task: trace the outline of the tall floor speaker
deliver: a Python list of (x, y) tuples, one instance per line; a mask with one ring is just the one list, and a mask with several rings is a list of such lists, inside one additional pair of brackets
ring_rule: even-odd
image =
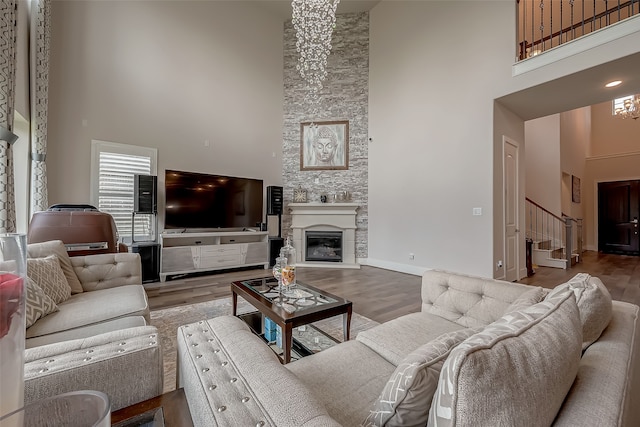
[(134, 177), (134, 212), (139, 213), (157, 213), (157, 177), (149, 175), (139, 175), (137, 173)]
[(160, 244), (154, 243), (134, 243), (131, 247), (131, 252), (140, 254), (142, 269), (142, 282), (144, 283), (160, 281), (159, 280), (160, 250)]
[(270, 262), (269, 266), (272, 267), (275, 265), (275, 259), (279, 256), (280, 250), (284, 245), (284, 239), (280, 237), (269, 237), (269, 258)]
[(267, 186), (267, 215), (281, 215), (283, 211), (283, 187), (275, 186)]

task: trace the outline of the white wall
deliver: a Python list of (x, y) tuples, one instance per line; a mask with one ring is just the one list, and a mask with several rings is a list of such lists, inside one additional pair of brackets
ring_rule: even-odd
[[(562, 212), (574, 218), (584, 218), (582, 196), (583, 186), (585, 183), (585, 161), (590, 144), (591, 138), (591, 110), (590, 106), (565, 112), (560, 114), (560, 168), (563, 173), (580, 179), (580, 202), (573, 202), (571, 196), (571, 192), (566, 193), (568, 197), (567, 203), (563, 204), (569, 206), (569, 210)], [(573, 188), (568, 186), (568, 190)]]
[(560, 129), (560, 114), (552, 115), (525, 122), (525, 139), (527, 147), (526, 166), (526, 195), (536, 203), (559, 217), (562, 211), (561, 200)]
[[(108, 1), (54, 1), (52, 13), (51, 60), (48, 135), (49, 153), (47, 157), (50, 203), (87, 203), (89, 199), (90, 145), (92, 139), (158, 148), (159, 188), (163, 188), (164, 169), (174, 169), (263, 179), (266, 185), (281, 185), (283, 106), (283, 24), (281, 18), (271, 15), (254, 2)], [(162, 207), (164, 194), (160, 190), (159, 200)]]
[[(524, 140), (523, 119), (532, 101), (542, 107), (540, 117), (583, 106), (582, 100), (591, 97), (575, 97), (571, 83), (577, 73), (587, 74), (596, 67), (637, 52), (640, 34), (632, 34), (565, 57), (559, 50), (556, 62), (519, 73), (512, 67), (515, 55), (515, 2), (477, 1), (418, 2), (404, 1), (382, 1), (371, 12), (369, 130), (373, 140), (369, 153), (370, 201), (369, 224), (369, 259), (372, 264), (404, 271), (415, 272), (434, 267), (500, 278), (501, 272), (493, 270), (497, 261), (503, 259), (501, 173), (502, 137), (507, 136), (518, 141)], [(549, 82), (558, 87), (553, 98), (535, 99), (536, 89)], [(471, 216), (472, 207), (482, 207), (483, 216)], [(409, 252), (415, 253), (415, 261), (408, 260)], [(556, 178), (560, 198), (559, 171)], [(533, 58), (527, 62), (533, 65), (538, 59)]]
[(592, 106), (593, 119), (592, 124), (592, 136), (588, 150), (589, 157), (608, 156), (632, 153), (640, 151), (640, 120), (626, 119), (617, 118), (612, 115), (612, 102), (605, 102)]
[[(517, 111), (493, 101), (584, 70), (637, 51), (639, 36), (628, 36), (512, 78), (512, 66), (515, 54), (515, 2), (469, 1), (382, 1), (370, 13), (369, 137), (374, 141), (369, 144), (369, 262), (374, 265), (418, 273), (430, 266), (483, 275), (499, 275), (492, 266), (503, 257), (502, 244), (501, 179), (496, 168), (502, 155), (502, 136), (524, 141), (524, 122)], [(170, 168), (261, 177), (269, 184), (281, 182), (282, 110), (282, 18), (273, 17), (252, 2), (88, 2), (58, 1), (54, 3), (49, 138), (52, 151), (49, 156), (51, 202), (79, 203), (88, 200), (89, 146), (92, 138), (159, 148), (160, 169)], [(571, 93), (558, 93), (558, 98), (570, 104)], [(473, 207), (482, 207), (483, 216), (471, 216)], [(207, 138), (213, 145), (207, 150), (202, 143)]]
[[(637, 163), (640, 152), (637, 123), (632, 120), (621, 120), (611, 116), (611, 101), (577, 109), (547, 117), (526, 122), (527, 164), (527, 196), (546, 207), (560, 205), (563, 213), (583, 220), (584, 249), (597, 250), (597, 183), (602, 182), (635, 179), (640, 179)], [(571, 176), (580, 177), (581, 193), (581, 203), (576, 203), (571, 200), (572, 187)], [(561, 185), (561, 194), (559, 199), (556, 190), (557, 185)], [(551, 211), (559, 215), (560, 211)], [(556, 180), (556, 176), (563, 177)]]
[[(532, 120), (525, 122), (525, 136), (527, 149), (526, 164), (526, 196), (533, 201), (559, 217), (563, 214), (576, 218), (584, 219), (583, 203), (572, 202), (572, 176), (578, 177), (581, 182), (581, 192), (584, 192), (584, 186), (586, 182), (585, 171), (585, 160), (590, 142), (591, 128), (591, 107), (585, 107)], [(585, 221), (584, 226), (589, 226)]]
[[(373, 140), (369, 148), (370, 233), (369, 238), (369, 262), (374, 265), (414, 272), (431, 267), (492, 276), (493, 272), (493, 101), (510, 79), (514, 33), (514, 7), (510, 2), (382, 2), (371, 11), (369, 135)], [(482, 216), (472, 216), (473, 207), (482, 207)], [(415, 253), (415, 260), (409, 261), (409, 253)], [(507, 135), (521, 141), (519, 136)]]

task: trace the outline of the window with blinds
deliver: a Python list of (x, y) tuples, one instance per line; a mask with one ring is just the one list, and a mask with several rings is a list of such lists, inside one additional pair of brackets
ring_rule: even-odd
[[(151, 175), (156, 175), (156, 164), (157, 150), (144, 147), (138, 147), (100, 141), (92, 141), (92, 201), (99, 210), (110, 213), (113, 217), (117, 227), (120, 240), (131, 242), (132, 226), (132, 214), (134, 207), (134, 174)], [(155, 236), (155, 217), (151, 215), (136, 215), (135, 220), (135, 240), (152, 240)]]
[(612, 112), (613, 115), (616, 115), (616, 111), (620, 110), (620, 111), (625, 109), (624, 107), (625, 101), (630, 100), (632, 101), (634, 97), (633, 95), (623, 97), (614, 99), (613, 103)]

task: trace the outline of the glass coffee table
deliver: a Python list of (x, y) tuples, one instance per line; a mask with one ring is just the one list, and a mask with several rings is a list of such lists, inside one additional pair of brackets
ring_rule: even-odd
[(231, 283), (233, 315), (237, 316), (237, 299), (239, 295), (264, 315), (282, 328), (282, 360), (284, 364), (291, 362), (292, 337), (294, 328), (338, 315), (343, 315), (343, 340), (348, 341), (350, 337), (350, 325), (352, 314), (352, 302), (309, 285), (298, 282), (296, 286), (288, 291), (281, 294), (278, 290), (277, 280), (271, 278), (263, 278), (235, 282)]

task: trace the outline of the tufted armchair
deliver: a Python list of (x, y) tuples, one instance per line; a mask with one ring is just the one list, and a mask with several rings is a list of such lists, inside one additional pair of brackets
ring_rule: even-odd
[(102, 391), (110, 397), (112, 411), (161, 394), (163, 389), (162, 356), (156, 328), (149, 325), (149, 306), (142, 282), (140, 254), (132, 253), (113, 253), (68, 257), (61, 240), (28, 244), (28, 257), (45, 259), (55, 254), (71, 288), (71, 295), (65, 300), (57, 303), (57, 309), (36, 320), (26, 331), (25, 372), (25, 403), (73, 390), (86, 389)]

